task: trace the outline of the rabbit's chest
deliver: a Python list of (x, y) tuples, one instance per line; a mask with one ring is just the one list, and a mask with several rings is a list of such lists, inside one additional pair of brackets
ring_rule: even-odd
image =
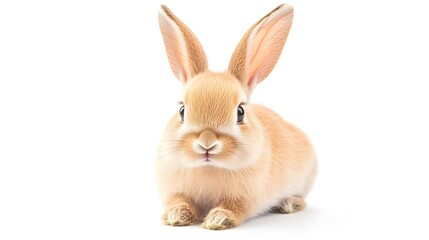
[(223, 172), (212, 168), (197, 168), (182, 172), (177, 176), (176, 180), (171, 183), (173, 185), (176, 192), (185, 193), (198, 203), (204, 205), (209, 205), (218, 203), (222, 199), (234, 197), (244, 197), (258, 193), (258, 186), (252, 181), (255, 179), (250, 179), (240, 175)]

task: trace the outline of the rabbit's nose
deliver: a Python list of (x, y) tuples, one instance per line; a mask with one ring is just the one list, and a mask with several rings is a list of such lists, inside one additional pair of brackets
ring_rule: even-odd
[(199, 146), (200, 147), (204, 150), (208, 152), (215, 149), (218, 144), (218, 141), (217, 141), (210, 143), (205, 142), (201, 142), (197, 140), (197, 142)]
[(213, 131), (209, 130), (205, 130), (199, 135), (197, 140), (194, 143), (194, 150), (198, 153), (203, 153), (201, 154), (208, 153), (214, 154), (220, 151), (220, 143), (218, 140), (216, 135)]
[(215, 154), (220, 153), (221, 149), (221, 145), (219, 141), (216, 140), (216, 141), (208, 143), (209, 142), (202, 142), (198, 140), (194, 142), (194, 146), (193, 147), (195, 152), (201, 154)]

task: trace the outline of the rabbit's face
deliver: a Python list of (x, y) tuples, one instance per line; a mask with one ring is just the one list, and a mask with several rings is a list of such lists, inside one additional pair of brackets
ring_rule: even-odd
[(231, 75), (227, 73), (216, 73), (206, 72), (198, 75), (186, 84), (182, 101), (182, 105), (177, 115), (177, 127), (175, 133), (170, 135), (174, 139), (170, 139), (177, 144), (176, 151), (180, 152), (178, 158), (181, 165), (188, 167), (213, 166), (230, 169), (237, 169), (254, 164), (261, 148), (258, 122), (253, 120), (254, 118), (252, 111), (246, 106), (247, 98), (239, 82)]

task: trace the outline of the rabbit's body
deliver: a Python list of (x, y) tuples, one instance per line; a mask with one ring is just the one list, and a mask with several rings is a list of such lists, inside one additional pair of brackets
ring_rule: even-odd
[[(306, 196), (313, 182), (316, 171), (316, 158), (310, 142), (306, 136), (301, 130), (286, 122), (278, 115), (265, 107), (251, 104), (245, 113), (253, 113), (262, 129), (261, 141), (264, 142), (262, 152), (256, 164), (244, 169), (236, 170), (231, 170), (210, 166), (211, 165), (195, 168), (175, 168), (171, 162), (177, 160), (177, 152), (167, 150), (171, 147), (170, 141), (174, 141), (170, 133), (174, 131), (177, 117), (173, 117), (170, 123), (171, 128), (167, 128), (162, 141), (167, 146), (161, 146), (157, 163), (157, 171), (158, 181), (161, 187), (161, 194), (165, 200), (173, 193), (183, 193), (191, 197), (203, 215), (217, 205), (224, 198), (247, 198), (252, 204), (249, 216), (254, 216), (266, 212), (279, 205), (282, 200), (294, 196)], [(271, 136), (278, 136), (272, 141)]]
[(293, 9), (287, 5), (282, 5), (254, 25), (243, 38), (233, 55), (227, 72), (215, 73), (207, 70), (207, 61), (201, 45), (191, 31), (164, 6), (160, 14), (160, 24), (171, 67), (177, 78), (185, 84), (180, 110), (172, 118), (162, 138), (156, 163), (156, 171), (159, 188), (166, 210), (163, 219), (164, 223), (177, 226), (193, 224), (205, 216), (203, 227), (210, 229), (223, 229), (236, 226), (248, 218), (272, 210), (277, 210), (284, 213), (291, 213), (301, 210), (305, 205), (303, 199), (310, 189), (315, 177), (317, 165), (315, 153), (306, 135), (299, 129), (283, 120), (280, 116), (264, 106), (249, 104), (249, 97), (254, 87), (268, 75), (274, 66), (279, 56), (291, 24)]

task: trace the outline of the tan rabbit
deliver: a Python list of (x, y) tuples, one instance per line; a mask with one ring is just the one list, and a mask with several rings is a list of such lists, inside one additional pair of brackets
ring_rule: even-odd
[(293, 17), (293, 8), (286, 4), (278, 7), (260, 20), (250, 28), (241, 40), (233, 54), (227, 71), (219, 73), (209, 71), (205, 53), (200, 43), (190, 29), (173, 14), (166, 6), (162, 6), (159, 15), (160, 25), (171, 69), (177, 78), (183, 83), (184, 88), (180, 109), (172, 118), (162, 137), (156, 162), (156, 172), (160, 193), (166, 210), (162, 218), (164, 224), (176, 226), (192, 225), (201, 222), (204, 228), (216, 230), (234, 227), (239, 225), (248, 218), (273, 210), (285, 213), (293, 213), (305, 208), (304, 198), (309, 191), (316, 175), (317, 164), (314, 150), (306, 135), (296, 127), (286, 122), (277, 114), (265, 107), (259, 105), (249, 104), (249, 98), (256, 85), (267, 77), (274, 67), (280, 55), (291, 26)]

